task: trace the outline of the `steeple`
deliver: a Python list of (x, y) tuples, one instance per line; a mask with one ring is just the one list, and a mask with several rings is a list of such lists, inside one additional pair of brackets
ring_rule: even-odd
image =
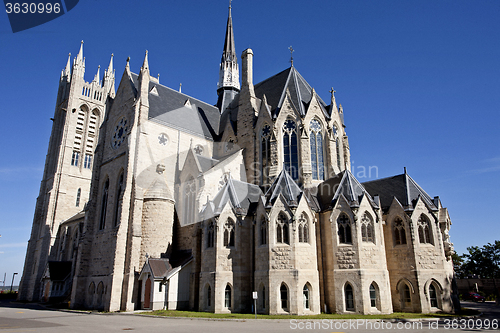
[(68, 58), (68, 59), (64, 72), (64, 76), (68, 77), (69, 79), (71, 72), (71, 61), (70, 63), (71, 57), (71, 53), (69, 53)]
[(224, 46), (220, 66), (218, 89), (217, 91), (219, 95), (217, 105), (222, 114), (223, 112), (234, 98), (235, 94), (240, 90), (239, 75), (239, 70), (237, 61), (237, 57), (235, 49), (234, 37), (231, 10), (231, 5), (230, 3), (226, 30)]
[(100, 79), (100, 66), (99, 64), (97, 71), (96, 76), (95, 74), (94, 81), (98, 83), (99, 83)]

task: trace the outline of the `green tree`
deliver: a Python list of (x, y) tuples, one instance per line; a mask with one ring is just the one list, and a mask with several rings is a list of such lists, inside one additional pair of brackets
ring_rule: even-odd
[(496, 240), (493, 244), (489, 243), (481, 247), (474, 246), (466, 248), (468, 252), (462, 255), (463, 262), (459, 267), (459, 273), (463, 277), (471, 275), (478, 275), (484, 278), (500, 278), (500, 241)]

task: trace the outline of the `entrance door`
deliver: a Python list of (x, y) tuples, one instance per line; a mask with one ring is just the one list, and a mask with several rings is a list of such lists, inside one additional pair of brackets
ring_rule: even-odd
[(144, 299), (144, 303), (143, 307), (146, 309), (148, 309), (151, 307), (150, 304), (151, 286), (151, 281), (149, 278), (146, 280), (145, 289)]

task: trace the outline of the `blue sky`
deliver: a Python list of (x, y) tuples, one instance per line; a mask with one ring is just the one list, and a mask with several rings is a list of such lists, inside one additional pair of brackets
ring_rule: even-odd
[[(460, 254), (469, 246), (486, 244), (500, 238), (499, 216), (494, 209), (499, 207), (500, 169), (500, 1), (421, 0), (413, 1), (251, 0), (233, 0), (233, 20), (237, 53), (250, 46), (254, 52), (254, 83), (259, 82), (289, 67), (289, 46), (293, 46), (295, 67), (327, 102), (331, 86), (335, 89), (337, 102), (343, 104), (354, 174), (361, 181), (400, 174), (406, 166), (409, 173), (431, 196), (440, 196), (452, 219), (451, 239)], [(85, 40), (86, 80), (91, 82), (100, 64), (105, 69), (113, 52), (117, 78), (121, 78), (127, 57), (131, 56), (131, 70), (138, 73), (147, 49), (151, 74), (161, 73), (160, 83), (176, 89), (181, 82), (183, 92), (209, 103), (216, 103), (216, 86), (227, 17), (228, 1), (178, 1), (82, 0), (73, 10), (57, 19), (35, 28), (12, 34), (6, 14), (0, 13), (0, 97), (3, 118), (0, 126), (0, 281), (6, 272), (9, 285), (14, 271), (21, 275), (51, 129), (59, 78), (70, 51), (76, 57), (81, 40)], [(371, 177), (361, 171), (373, 165)]]

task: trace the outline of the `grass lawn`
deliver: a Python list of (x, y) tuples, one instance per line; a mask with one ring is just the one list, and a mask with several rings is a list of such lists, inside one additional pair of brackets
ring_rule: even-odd
[[(257, 319), (329, 319), (394, 319), (413, 319), (430, 318), (451, 317), (470, 316), (480, 314), (477, 311), (469, 309), (462, 309), (461, 314), (435, 313), (430, 314), (412, 313), (404, 313), (400, 312), (384, 315), (372, 315), (350, 314), (324, 314), (308, 316), (286, 315), (257, 315)], [(156, 316), (177, 317), (187, 317), (221, 319), (239, 319), (243, 320), (250, 319), (255, 319), (255, 314), (249, 314), (232, 313), (222, 314), (217, 314), (205, 312), (184, 311), (166, 310), (156, 310), (158, 311), (142, 312), (140, 314)]]

